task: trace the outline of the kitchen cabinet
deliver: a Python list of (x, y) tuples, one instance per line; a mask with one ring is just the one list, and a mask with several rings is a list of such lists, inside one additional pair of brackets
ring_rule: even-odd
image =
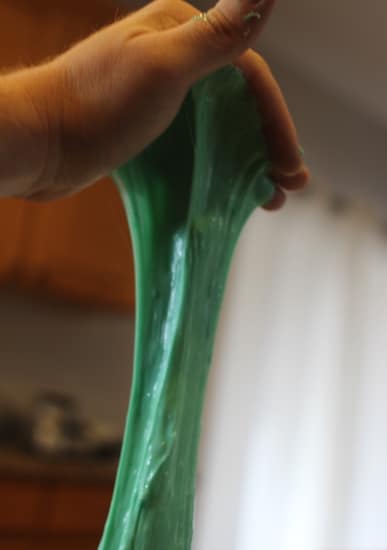
[(0, 284), (5, 282), (8, 283), (15, 277), (18, 268), (19, 254), (19, 244), (22, 236), (24, 207), (23, 201), (9, 199), (5, 200), (0, 200)]
[(112, 490), (112, 484), (97, 481), (93, 483), (72, 483), (59, 481), (47, 483), (40, 483), (28, 481), (0, 481), (1, 500), (0, 505), (0, 547), (9, 550), (41, 550), (45, 549), (56, 550), (96, 550), (102, 534), (104, 524), (108, 511)]
[(101, 306), (110, 306), (117, 309), (134, 307), (134, 275), (130, 237), (120, 197), (113, 183), (107, 179), (83, 191), (77, 196), (52, 203), (28, 205), (24, 213), (24, 231), (20, 254), (23, 264), (19, 277), (26, 288), (86, 304)]
[(17, 456), (13, 462), (6, 454), (0, 456), (0, 547), (9, 550), (95, 550), (101, 537), (111, 498), (116, 463), (108, 464), (98, 464), (98, 462), (72, 461), (56, 463), (45, 463), (36, 458), (25, 458)]
[[(21, 200), (0, 200), (0, 285), (10, 285), (21, 290), (74, 302), (118, 309), (132, 309), (134, 302), (134, 273), (130, 240), (123, 210), (117, 191), (112, 181), (107, 178), (94, 186), (73, 197), (48, 203), (33, 203)], [(0, 70), (24, 64), (34, 63), (62, 51), (77, 40), (116, 18), (119, 12), (113, 2), (104, 2), (100, 0), (59, 0), (54, 3), (47, 0), (1, 0), (0, 5)]]

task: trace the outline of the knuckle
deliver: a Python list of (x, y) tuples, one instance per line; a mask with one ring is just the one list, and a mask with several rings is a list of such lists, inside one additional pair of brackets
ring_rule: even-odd
[(213, 32), (213, 38), (223, 46), (227, 45), (234, 46), (237, 40), (239, 42), (243, 35), (243, 31), (241, 27), (241, 24), (229, 18), (218, 6), (208, 11), (208, 21)]
[(168, 13), (173, 14), (178, 11), (183, 9), (187, 9), (187, 5), (191, 9), (193, 9), (191, 5), (187, 4), (184, 0), (155, 0), (153, 4), (156, 7), (162, 11)]

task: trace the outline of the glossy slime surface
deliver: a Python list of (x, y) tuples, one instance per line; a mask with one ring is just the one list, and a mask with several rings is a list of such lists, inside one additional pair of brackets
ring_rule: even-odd
[(202, 80), (192, 89), (173, 124), (163, 135), (139, 156), (118, 170), (115, 175), (124, 203), (133, 239), (136, 269), (136, 300), (137, 306), (134, 372), (130, 405), (117, 477), (110, 511), (99, 550), (190, 550), (192, 541), (196, 466), (202, 408), (219, 312), (232, 253), (243, 226), (254, 209), (271, 198), (274, 189), (267, 175), (269, 168), (255, 101), (249, 94), (243, 77), (237, 69), (228, 67)]

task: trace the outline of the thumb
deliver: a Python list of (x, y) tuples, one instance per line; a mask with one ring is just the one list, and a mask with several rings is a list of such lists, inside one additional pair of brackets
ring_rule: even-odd
[(264, 27), (274, 6), (275, 0), (220, 0), (215, 7), (204, 14), (196, 16), (185, 23), (163, 33), (160, 37), (167, 42), (168, 51), (175, 51), (173, 60), (181, 75), (185, 75), (192, 83), (213, 71), (233, 62), (237, 57), (254, 44)]

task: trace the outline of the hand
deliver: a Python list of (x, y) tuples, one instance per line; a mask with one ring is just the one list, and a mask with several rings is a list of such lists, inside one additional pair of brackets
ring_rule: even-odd
[(296, 189), (306, 184), (307, 174), (299, 150), (296, 132), (280, 90), (263, 58), (248, 48), (256, 41), (272, 10), (274, 0), (259, 2), (260, 18), (254, 16), (245, 23), (243, 17), (255, 7), (246, 0), (221, 0), (208, 14), (208, 22), (191, 19), (199, 12), (183, 0), (155, 0), (144, 8), (93, 35), (49, 63), (24, 72), (24, 79), (33, 107), (43, 125), (42, 164), (37, 178), (19, 194), (32, 199), (42, 200), (60, 197), (74, 192), (89, 184), (139, 153), (168, 127), (177, 113), (189, 89), (198, 79), (227, 64), (234, 63), (243, 71), (257, 99), (262, 116), (270, 154), (274, 168), (273, 177), (277, 184), (276, 196), (267, 208), (272, 209), (282, 205), (285, 198), (283, 189)]

